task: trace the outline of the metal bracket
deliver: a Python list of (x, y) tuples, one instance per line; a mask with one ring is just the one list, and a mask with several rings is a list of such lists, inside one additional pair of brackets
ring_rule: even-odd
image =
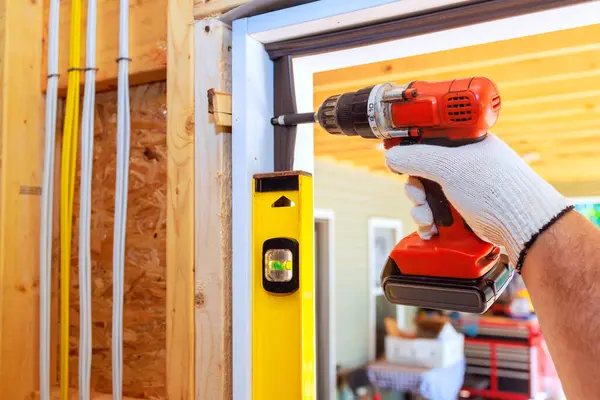
[(209, 89), (207, 93), (208, 101), (208, 113), (212, 118), (215, 125), (232, 127), (232, 109), (231, 94), (218, 92), (213, 89)]

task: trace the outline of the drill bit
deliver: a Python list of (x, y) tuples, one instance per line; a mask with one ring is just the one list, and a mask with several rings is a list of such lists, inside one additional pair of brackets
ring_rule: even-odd
[(294, 126), (299, 124), (310, 123), (315, 123), (317, 120), (317, 114), (313, 112), (306, 113), (292, 114), (287, 114), (281, 115), (277, 117), (273, 117), (271, 120), (272, 125), (279, 126)]

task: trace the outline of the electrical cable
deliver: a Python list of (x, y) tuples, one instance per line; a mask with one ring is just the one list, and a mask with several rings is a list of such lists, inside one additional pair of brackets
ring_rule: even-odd
[(60, 400), (69, 400), (69, 299), (71, 243), (74, 190), (78, 135), (78, 124), (80, 93), (80, 69), (81, 25), (81, 0), (71, 0), (69, 62), (66, 107), (63, 131), (63, 139), (61, 163), (61, 206), (60, 215), (61, 221), (60, 228), (61, 243), (60, 300), (60, 322), (61, 326), (60, 339)]
[(80, 306), (79, 378), (78, 383), (80, 400), (90, 400), (90, 395), (91, 366), (92, 350), (91, 263), (91, 201), (92, 193), (91, 189), (93, 158), (95, 85), (96, 75), (96, 35), (97, 13), (97, 0), (88, 0), (86, 43), (86, 60), (84, 97), (81, 127), (81, 170), (80, 193), (79, 234), (79, 284)]
[(50, 350), (51, 288), (52, 248), (53, 205), (55, 148), (58, 80), (58, 49), (60, 0), (51, 0), (50, 5), (48, 29), (48, 78), (46, 98), (44, 162), (41, 208), (40, 243), (40, 400), (50, 400)]
[(118, 67), (118, 103), (117, 126), (117, 170), (115, 202), (114, 234), (113, 253), (113, 306), (112, 347), (112, 374), (113, 400), (122, 400), (122, 380), (123, 349), (122, 336), (123, 326), (124, 268), (127, 202), (130, 138), (130, 117), (128, 67), (128, 36), (129, 0), (120, 0), (119, 48)]

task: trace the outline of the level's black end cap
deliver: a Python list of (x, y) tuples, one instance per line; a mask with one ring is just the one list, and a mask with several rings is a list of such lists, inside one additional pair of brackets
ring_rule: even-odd
[(255, 192), (291, 191), (295, 191), (299, 190), (299, 176), (313, 176), (309, 173), (304, 171), (282, 171), (280, 172), (257, 174), (253, 177), (255, 181)]
[(499, 297), (506, 288), (513, 277), (514, 271), (510, 266), (506, 257), (502, 256), (497, 264), (485, 275), (477, 279), (469, 279), (447, 278), (408, 275), (402, 274), (395, 262), (390, 257), (382, 271), (381, 282), (384, 294), (387, 300), (395, 304), (420, 307), (441, 310), (483, 314)]

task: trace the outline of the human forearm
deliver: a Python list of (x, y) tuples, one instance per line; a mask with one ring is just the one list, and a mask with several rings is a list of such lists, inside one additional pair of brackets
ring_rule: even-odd
[(522, 275), (533, 303), (555, 364), (569, 400), (600, 398), (600, 381), (598, 375), (600, 365), (600, 231), (576, 211), (570, 211), (541, 234), (529, 250), (522, 271)]
[[(570, 201), (541, 177), (513, 150), (497, 136), (489, 135), (483, 141), (464, 146), (448, 148), (428, 145), (396, 146), (386, 151), (386, 161), (389, 168), (395, 171), (432, 180), (441, 185), (445, 195), (480, 239), (505, 248), (511, 262), (523, 276), (569, 400), (600, 399), (600, 244), (600, 232), (588, 221), (571, 209)], [(415, 179), (408, 179), (407, 193), (415, 205), (411, 214), (419, 227), (418, 231), (426, 241), (435, 233), (434, 220), (423, 189), (414, 184)], [(415, 195), (420, 190), (420, 197)]]

